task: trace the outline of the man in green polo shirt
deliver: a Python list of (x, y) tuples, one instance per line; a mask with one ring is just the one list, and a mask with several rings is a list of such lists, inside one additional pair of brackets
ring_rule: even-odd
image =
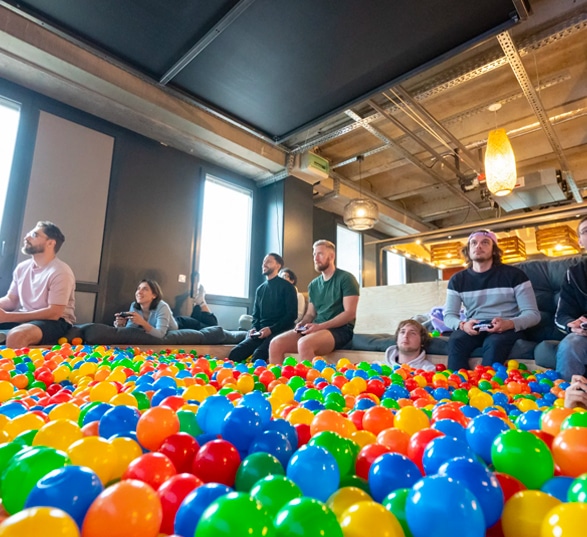
[(319, 240), (313, 244), (313, 255), (315, 270), (321, 274), (311, 282), (308, 288), (309, 302), (305, 315), (293, 330), (285, 332), (272, 340), (269, 349), (269, 358), (271, 363), (282, 363), (285, 353), (298, 353), (300, 360), (310, 360), (319, 355), (327, 354), (348, 344), (352, 340), (360, 289), (354, 275), (335, 266), (335, 244), (326, 240)]

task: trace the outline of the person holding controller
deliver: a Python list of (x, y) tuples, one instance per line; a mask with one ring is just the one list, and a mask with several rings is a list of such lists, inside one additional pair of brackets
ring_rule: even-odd
[[(523, 271), (515, 267), (502, 264), (501, 253), (495, 234), (485, 229), (472, 232), (462, 252), (468, 264), (468, 268), (453, 275), (448, 284), (444, 321), (447, 326), (454, 330), (449, 339), (448, 368), (452, 370), (468, 369), (470, 353), (476, 348), (482, 346), (483, 357), (482, 365), (505, 362), (513, 346), (523, 330), (537, 324), (541, 319), (531, 282)], [(468, 318), (461, 322), (460, 311), (463, 304)]]
[(135, 302), (132, 303), (129, 311), (115, 314), (114, 326), (118, 328), (140, 328), (154, 337), (163, 338), (169, 330), (176, 330), (178, 326), (170, 307), (166, 302), (162, 300), (162, 293), (161, 288), (155, 280), (143, 279), (138, 284), (135, 294)]
[[(555, 318), (555, 323), (559, 329), (568, 334), (558, 345), (556, 359), (556, 369), (565, 380), (569, 381), (577, 375), (584, 375), (587, 363), (587, 260), (583, 259), (568, 269), (562, 285)], [(587, 217), (583, 217), (579, 222), (577, 232), (579, 239), (579, 243), (583, 248), (587, 248)]]

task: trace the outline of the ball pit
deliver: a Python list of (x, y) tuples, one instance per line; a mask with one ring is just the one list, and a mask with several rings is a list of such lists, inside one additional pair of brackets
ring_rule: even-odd
[(127, 536), (207, 537), (220, 535), (280, 537), (325, 535), (351, 537), (373, 534), (392, 537), (449, 536), (484, 537), (576, 537), (587, 523), (587, 411), (562, 408), (566, 384), (552, 371), (529, 371), (516, 362), (452, 372), (441, 366), (432, 372), (368, 363), (353, 364), (344, 358), (333, 365), (320, 358), (300, 363), (289, 357), (279, 366), (258, 362), (239, 364), (177, 349), (147, 351), (136, 348), (120, 349), (63, 342), (50, 349), (0, 349), (0, 537), (52, 534), (68, 537)]

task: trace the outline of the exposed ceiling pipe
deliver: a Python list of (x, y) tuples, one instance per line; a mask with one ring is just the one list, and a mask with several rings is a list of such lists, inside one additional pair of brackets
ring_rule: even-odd
[(577, 204), (583, 201), (582, 196), (572, 176), (568, 162), (558, 136), (554, 130), (540, 97), (532, 85), (517, 49), (508, 31), (497, 34), (497, 39), (527, 100), (539, 121), (560, 163), (562, 171)]
[[(458, 188), (453, 185), (446, 179), (439, 174), (434, 170), (428, 167), (416, 157), (370, 124), (364, 124), (363, 128), (386, 143), (391, 148), (420, 169), (429, 176), (438, 182), (442, 183), (451, 191), (459, 197), (463, 199), (479, 214), (479, 209), (475, 203), (471, 200)], [(362, 122), (360, 116), (350, 109), (345, 112), (358, 123)]]

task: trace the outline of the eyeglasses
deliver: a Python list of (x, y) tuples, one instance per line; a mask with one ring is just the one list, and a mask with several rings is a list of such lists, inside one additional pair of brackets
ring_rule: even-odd
[(42, 233), (32, 230), (34, 231), (29, 232), (27, 235), (33, 238), (39, 238), (39, 237), (47, 239), (49, 238), (48, 236)]

